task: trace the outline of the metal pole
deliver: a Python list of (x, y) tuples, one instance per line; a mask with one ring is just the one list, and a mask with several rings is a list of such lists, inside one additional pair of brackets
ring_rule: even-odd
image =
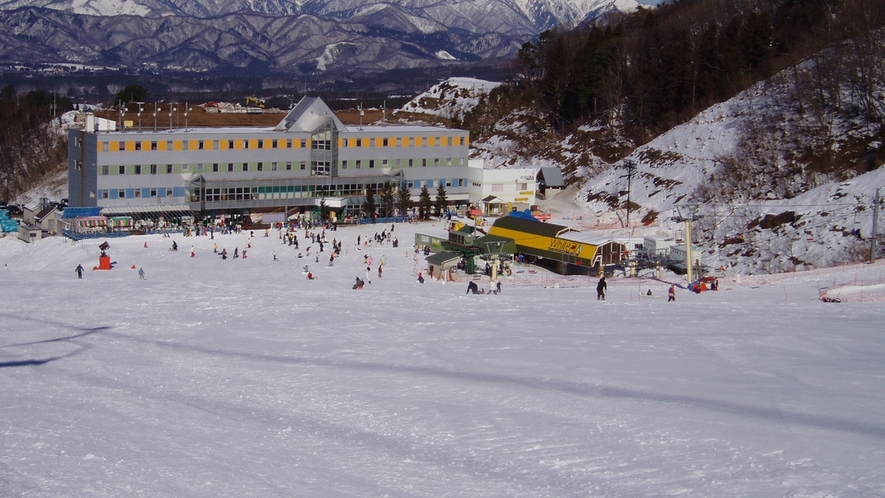
[(870, 259), (870, 263), (875, 262), (877, 256), (878, 234), (878, 224), (880, 201), (880, 191), (881, 187), (877, 187), (876, 190), (873, 216), (871, 240)]
[(685, 228), (686, 260), (687, 276), (689, 284), (693, 281), (693, 272), (692, 249), (692, 234), (691, 230), (692, 218), (687, 218), (685, 221)]
[(631, 190), (632, 176), (634, 168), (634, 164), (632, 160), (628, 160), (626, 163), (628, 170), (628, 191), (626, 213), (626, 224), (629, 229), (630, 219), (631, 195)]

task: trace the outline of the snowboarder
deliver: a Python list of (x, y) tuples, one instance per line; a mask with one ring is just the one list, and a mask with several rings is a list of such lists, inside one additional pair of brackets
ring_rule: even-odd
[(308, 280), (314, 280), (315, 278), (312, 272), (308, 272), (307, 277)]
[(78, 276), (78, 278), (82, 279), (82, 275), (84, 271), (84, 269), (81, 264), (78, 264), (78, 265), (75, 270)]
[(379, 266), (378, 269), (378, 277), (381, 278), (382, 276), (382, 266)]
[(605, 301), (605, 296), (607, 289), (607, 285), (604, 274), (599, 280), (596, 288), (597, 292), (597, 300)]
[(139, 268), (138, 274), (140, 279), (143, 280), (145, 280), (145, 273), (143, 269), (144, 268)]
[(419, 283), (423, 284), (425, 280), (421, 272), (419, 272), (417, 279)]
[(472, 281), (468, 283), (467, 291), (466, 294), (470, 294), (471, 292), (474, 294), (479, 294), (479, 292), (478, 285), (473, 281)]
[(671, 285), (668, 291), (668, 302), (675, 301), (675, 296), (676, 298), (675, 291), (675, 285)]

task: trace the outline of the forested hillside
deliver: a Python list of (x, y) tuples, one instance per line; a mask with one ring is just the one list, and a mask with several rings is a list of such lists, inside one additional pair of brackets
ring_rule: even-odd
[[(804, 130), (801, 160), (824, 172), (845, 168), (863, 170), (879, 150), (833, 150), (830, 117), (841, 113), (861, 117), (869, 123), (868, 135), (881, 138), (885, 108), (875, 82), (885, 80), (880, 28), (885, 24), (885, 11), (878, 0), (676, 0), (629, 14), (610, 17), (607, 24), (544, 32), (537, 41), (526, 42), (514, 62), (511, 81), (491, 94), (488, 100), (464, 120), (478, 138), (493, 134), (501, 120), (512, 119), (514, 109), (521, 109), (525, 135), (545, 141), (560, 139), (591, 123), (599, 128), (580, 144), (595, 150), (594, 154), (611, 162), (712, 105), (721, 102), (803, 60), (810, 59), (814, 69), (795, 79), (793, 97), (802, 111), (818, 115), (817, 125)], [(746, 138), (750, 142), (764, 140), (761, 128)], [(845, 90), (854, 97), (848, 103), (838, 97)], [(522, 150), (526, 156), (538, 151), (537, 139), (534, 150)]]
[(57, 172), (61, 166), (65, 164), (67, 155), (67, 140), (52, 123), (52, 118), (73, 108), (69, 99), (54, 96), (44, 91), (32, 91), (24, 95), (17, 94), (13, 87), (7, 86), (0, 90), (0, 198), (11, 202), (19, 194), (41, 183), (47, 176)]

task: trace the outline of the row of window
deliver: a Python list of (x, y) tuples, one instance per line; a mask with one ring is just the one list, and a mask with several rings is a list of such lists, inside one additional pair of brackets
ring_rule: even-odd
[[(273, 161), (271, 162), (241, 163), (198, 163), (193, 165), (196, 172), (250, 172), (307, 170), (307, 161), (291, 161), (281, 162)], [(171, 174), (191, 171), (191, 164), (182, 164), (178, 165), (168, 164), (163, 165), (151, 164), (149, 165), (102, 165), (100, 169), (100, 175), (107, 176), (112, 174), (121, 175), (129, 174), (136, 175), (142, 175)], [(396, 167), (426, 167), (430, 165), (437, 167), (443, 165), (451, 167), (457, 162), (458, 166), (463, 166), (466, 158), (423, 158), (421, 159), (397, 159), (393, 161)], [(366, 160), (340, 160), (341, 169), (360, 169), (364, 168), (373, 169), (377, 166), (385, 168), (390, 166), (390, 159), (370, 159)], [(328, 176), (331, 172), (331, 163), (327, 161), (311, 161), (311, 175)]]
[[(306, 161), (301, 161), (294, 165), (291, 160), (281, 164), (277, 162), (239, 163), (214, 163), (210, 165), (202, 163), (195, 164), (195, 171), (202, 172), (209, 171), (210, 167), (212, 172), (250, 172), (250, 164), (254, 165), (251, 171), (276, 171), (281, 170), (292, 171), (294, 166), (301, 170), (306, 170)], [(150, 165), (102, 165), (100, 174), (104, 176), (112, 174), (125, 175), (125, 174), (142, 175), (149, 174), (153, 175), (161, 173), (172, 174), (176, 172), (176, 165), (180, 172), (189, 172), (191, 164), (182, 164), (178, 165), (168, 164), (162, 165), (152, 164)]]
[[(207, 188), (203, 190), (205, 201), (212, 202), (308, 198), (322, 196), (344, 197), (365, 195), (367, 185), (354, 183), (352, 184), (324, 185), (311, 185), (248, 187), (229, 187)], [(426, 185), (428, 189), (443, 185), (447, 187), (463, 187), (467, 185), (467, 180), (462, 178), (455, 179), (435, 179), (409, 181), (407, 185), (409, 189), (420, 189)], [(196, 188), (191, 196), (191, 202), (199, 202), (201, 198), (201, 189)], [(383, 184), (375, 183), (367, 186), (377, 193), (383, 188)]]
[(425, 185), (428, 189), (435, 188), (441, 185), (448, 187), (463, 187), (467, 185), (467, 179), (459, 178), (455, 179), (442, 179), (436, 180), (432, 179), (407, 181), (407, 187), (410, 189), (422, 189)]
[(186, 197), (186, 187), (146, 187), (143, 188), (107, 189), (100, 190), (100, 197), (103, 199), (116, 199), (139, 198), (149, 198)]
[[(331, 150), (331, 143), (327, 140), (293, 139), (243, 139), (201, 140), (134, 140), (102, 141), (100, 147), (102, 152), (167, 151), (212, 150), (292, 149), (297, 148), (309, 148), (321, 150)], [(458, 136), (451, 137), (441, 137), (345, 138), (338, 138), (338, 148), (383, 147), (390, 147), (465, 146), (469, 144), (467, 138)]]

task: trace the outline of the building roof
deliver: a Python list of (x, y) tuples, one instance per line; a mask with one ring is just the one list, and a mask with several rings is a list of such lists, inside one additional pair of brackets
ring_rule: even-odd
[(425, 258), (428, 263), (437, 266), (444, 266), (453, 264), (458, 262), (461, 258), (461, 254), (454, 252), (441, 252), (439, 253), (433, 254)]
[(575, 231), (575, 229), (565, 226), (548, 223), (511, 216), (506, 216), (496, 219), (492, 228), (498, 228), (512, 230), (549, 237), (562, 237), (562, 234)]
[(566, 186), (561, 169), (557, 167), (541, 167), (539, 173), (539, 177), (543, 180), (543, 184), (549, 187), (559, 188)]
[(312, 132), (320, 128), (327, 120), (331, 119), (336, 129), (340, 131), (348, 129), (327, 105), (318, 97), (305, 96), (298, 103), (277, 126), (274, 131), (297, 132)]
[(35, 215), (35, 219), (38, 220), (42, 220), (46, 217), (52, 213), (57, 210), (55, 206), (47, 206), (38, 213)]

